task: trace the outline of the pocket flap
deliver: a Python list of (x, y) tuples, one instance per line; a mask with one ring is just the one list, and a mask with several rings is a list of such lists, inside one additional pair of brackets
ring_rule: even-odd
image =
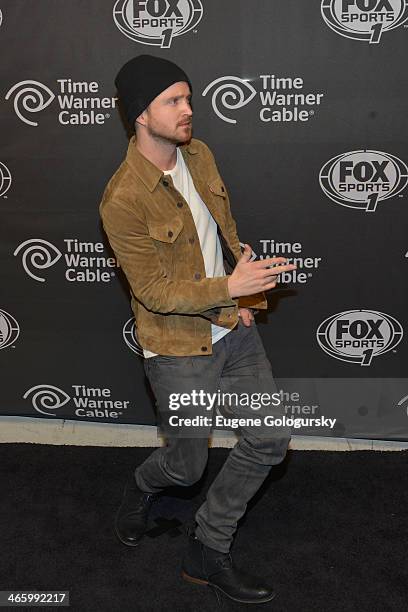
[(176, 240), (181, 231), (183, 227), (183, 222), (179, 217), (175, 217), (175, 218), (167, 222), (158, 224), (148, 222), (148, 228), (149, 234), (152, 238), (161, 242), (172, 243)]
[(209, 182), (208, 185), (210, 190), (213, 194), (222, 197), (224, 200), (226, 197), (226, 190), (224, 185), (221, 179), (219, 178)]

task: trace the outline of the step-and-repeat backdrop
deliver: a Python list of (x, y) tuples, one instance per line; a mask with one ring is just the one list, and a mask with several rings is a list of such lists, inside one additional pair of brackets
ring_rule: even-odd
[(128, 139), (117, 104), (114, 76), (125, 61), (144, 52), (173, 60), (185, 69), (193, 84), (194, 135), (210, 145), (230, 194), (240, 240), (251, 245), (257, 259), (281, 254), (298, 265), (296, 271), (282, 277), (280, 286), (269, 294), (270, 310), (257, 316), (258, 326), (270, 359), (287, 416), (295, 434), (408, 439), (407, 318), (408, 75), (405, 68), (408, 40), (408, 2), (402, 0), (169, 0), (1, 0), (0, 9), (1, 88), (0, 93), (0, 202), (1, 296), (0, 300), (1, 414), (115, 423), (155, 424), (154, 399), (143, 371), (143, 360), (134, 327), (128, 286), (101, 226), (98, 209), (103, 189), (126, 153)]

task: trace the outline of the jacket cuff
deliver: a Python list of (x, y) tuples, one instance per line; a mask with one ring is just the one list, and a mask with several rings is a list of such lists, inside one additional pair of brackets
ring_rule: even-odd
[(229, 276), (221, 276), (223, 277), (214, 278), (212, 283), (211, 290), (214, 291), (214, 297), (213, 302), (219, 306), (235, 306), (237, 301), (230, 297), (228, 286), (228, 282)]
[(238, 301), (238, 307), (240, 308), (263, 309), (267, 309), (268, 305), (264, 292), (260, 292), (252, 295), (240, 297)]

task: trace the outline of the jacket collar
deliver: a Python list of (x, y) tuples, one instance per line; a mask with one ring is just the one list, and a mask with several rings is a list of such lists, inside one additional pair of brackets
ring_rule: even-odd
[[(132, 169), (142, 181), (150, 192), (153, 192), (163, 175), (163, 171), (161, 170), (145, 157), (141, 154), (136, 145), (136, 137), (133, 135), (129, 142), (126, 158), (126, 161)], [(190, 155), (194, 155), (199, 152), (193, 138), (188, 144), (180, 145), (180, 150), (188, 167), (189, 161)]]

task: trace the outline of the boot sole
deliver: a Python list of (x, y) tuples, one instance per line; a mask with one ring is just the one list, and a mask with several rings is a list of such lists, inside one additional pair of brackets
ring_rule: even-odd
[(120, 534), (118, 530), (115, 521), (114, 528), (114, 532), (116, 536), (122, 544), (123, 544), (130, 547), (135, 547), (139, 545), (144, 536), (144, 534), (142, 535), (138, 541), (134, 543), (130, 543), (130, 542), (123, 539)]
[(135, 547), (139, 545), (140, 544), (143, 537), (143, 535), (137, 542), (133, 543), (130, 543), (130, 542), (123, 539), (122, 538), (116, 528), (115, 526), (114, 531), (114, 532), (117, 537), (121, 543), (127, 546), (131, 547)]
[(211, 586), (217, 589), (231, 600), (241, 603), (254, 604), (261, 603), (265, 603), (271, 601), (276, 595), (276, 591), (272, 595), (265, 598), (252, 600), (236, 598), (229, 594), (217, 585), (208, 581), (201, 579), (196, 578), (189, 575), (184, 571), (182, 571), (181, 575), (183, 579), (189, 582), (202, 585)]

